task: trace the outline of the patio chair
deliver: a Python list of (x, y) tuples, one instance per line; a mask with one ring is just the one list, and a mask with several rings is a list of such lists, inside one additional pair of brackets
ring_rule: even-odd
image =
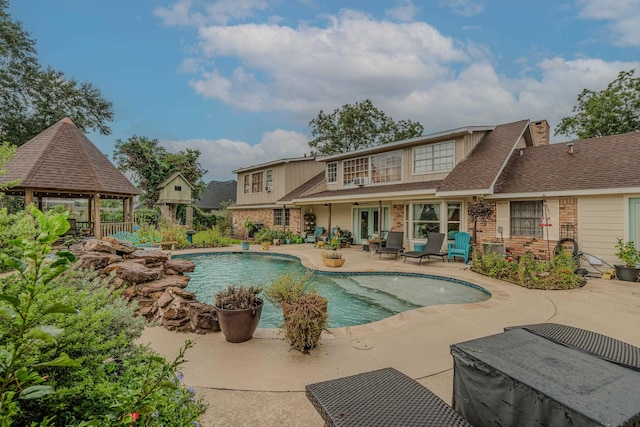
[(306, 237), (305, 242), (310, 243), (316, 243), (320, 237), (324, 232), (324, 227), (320, 226), (315, 228), (315, 230), (313, 234), (308, 234)]
[(395, 256), (396, 260), (399, 253), (403, 251), (403, 247), (404, 233), (402, 232), (389, 231), (388, 234), (385, 247), (381, 247), (378, 249), (379, 259), (380, 259), (382, 254), (387, 254)]
[(471, 246), (470, 241), (471, 237), (468, 233), (464, 232), (459, 232), (455, 235), (453, 244), (449, 243), (448, 246), (448, 263), (452, 257), (463, 257), (466, 265), (469, 259), (469, 254)]
[(412, 251), (406, 252), (399, 254), (404, 258), (404, 262), (406, 262), (407, 258), (413, 258), (419, 260), (418, 264), (420, 265), (423, 258), (430, 260), (430, 256), (440, 256), (444, 263), (444, 257), (445, 255), (442, 251), (442, 245), (444, 241), (445, 234), (441, 233), (430, 233), (424, 250), (420, 251)]

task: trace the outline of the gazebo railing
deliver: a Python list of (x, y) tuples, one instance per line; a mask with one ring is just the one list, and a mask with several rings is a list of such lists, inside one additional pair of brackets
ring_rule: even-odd
[(122, 231), (133, 232), (134, 230), (133, 225), (135, 224), (132, 222), (104, 222), (100, 224), (101, 236), (106, 236), (117, 233), (117, 232)]

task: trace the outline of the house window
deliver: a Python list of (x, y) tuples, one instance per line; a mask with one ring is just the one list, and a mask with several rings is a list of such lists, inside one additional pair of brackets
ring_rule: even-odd
[(416, 174), (424, 173), (445, 171), (453, 169), (454, 163), (454, 142), (452, 141), (427, 145), (413, 148), (413, 173)]
[(336, 183), (337, 181), (337, 162), (327, 163), (327, 182), (330, 183)]
[(181, 191), (182, 189), (182, 187), (178, 185), (176, 185), (175, 187), (174, 185), (174, 190), (177, 191)]
[(369, 161), (368, 157), (359, 158), (350, 160), (345, 160), (343, 163), (343, 185), (352, 185), (355, 178), (368, 178), (369, 172)]
[(417, 203), (412, 205), (413, 212), (412, 235), (412, 239), (427, 239), (430, 232), (431, 233), (440, 233), (440, 203)]
[(267, 191), (271, 191), (273, 184), (273, 171), (271, 170), (267, 170), (266, 173), (265, 186), (265, 190)]
[(543, 201), (519, 201), (510, 203), (510, 232), (511, 236), (526, 236), (543, 237), (543, 232), (541, 225), (543, 215)]
[(461, 203), (447, 203), (447, 234), (446, 238), (449, 240), (453, 240), (455, 236), (460, 230), (461, 222)]
[(290, 224), (290, 210), (288, 209), (274, 209), (274, 227), (275, 225), (282, 226), (289, 226)]
[(402, 177), (402, 151), (395, 151), (393, 152), (380, 154), (371, 156), (371, 175), (372, 183), (383, 183), (400, 181)]
[(250, 189), (250, 185), (249, 183), (250, 177), (248, 174), (244, 176), (244, 192), (245, 194), (249, 193)]
[(263, 172), (259, 172), (257, 173), (253, 173), (252, 175), (251, 192), (254, 193), (262, 192), (263, 190)]

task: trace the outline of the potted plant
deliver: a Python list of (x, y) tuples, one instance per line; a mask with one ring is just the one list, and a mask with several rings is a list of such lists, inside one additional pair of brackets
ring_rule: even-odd
[(238, 343), (247, 341), (251, 339), (258, 325), (261, 315), (263, 304), (263, 300), (257, 296), (262, 290), (262, 288), (253, 286), (246, 288), (242, 286), (236, 287), (230, 285), (227, 289), (219, 292), (215, 296), (215, 309), (220, 327), (225, 337), (226, 341), (233, 343)]
[(285, 334), (285, 338), (289, 341), (291, 347), (304, 353), (308, 353), (312, 349), (316, 347), (322, 332), (326, 327), (328, 316), (327, 312), (328, 304), (328, 300), (324, 297), (317, 293), (313, 292), (301, 296), (293, 301), (290, 312), (285, 318), (283, 326)]
[(285, 244), (291, 244), (293, 240), (294, 236), (294, 235), (293, 231), (289, 230), (286, 230), (284, 236)]
[(269, 285), (264, 290), (266, 299), (275, 306), (282, 309), (284, 318), (287, 316), (291, 309), (293, 302), (299, 298), (309, 293), (317, 293), (314, 286), (311, 282), (312, 272), (308, 270), (305, 274), (299, 274), (294, 272), (288, 271), (281, 273), (275, 278), (271, 280)]
[(241, 242), (241, 246), (242, 250), (249, 250), (250, 244), (249, 239), (248, 241), (250, 230), (254, 227), (254, 223), (253, 220), (249, 217), (247, 217), (244, 222), (243, 224), (245, 228), (246, 238), (247, 239)]
[(640, 275), (640, 255), (640, 250), (637, 249), (634, 242), (632, 241), (623, 242), (623, 239), (618, 238), (615, 247), (617, 250), (616, 255), (625, 265), (614, 265), (617, 278), (621, 280), (634, 282), (637, 281)]
[(345, 259), (343, 258), (341, 253), (334, 250), (324, 251), (322, 253), (323, 260), (325, 265), (331, 267), (340, 267), (345, 264)]

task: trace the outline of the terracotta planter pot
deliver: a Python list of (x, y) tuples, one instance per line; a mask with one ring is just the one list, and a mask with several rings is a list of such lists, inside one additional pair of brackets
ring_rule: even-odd
[(634, 282), (638, 281), (640, 274), (640, 269), (635, 268), (631, 267), (627, 267), (623, 265), (615, 265), (616, 277), (620, 280)]
[(345, 259), (344, 258), (336, 259), (327, 258), (323, 258), (324, 263), (326, 266), (333, 267), (340, 267), (345, 263)]
[(240, 343), (250, 340), (258, 325), (261, 315), (263, 305), (263, 301), (259, 299), (259, 304), (252, 308), (240, 310), (233, 310), (223, 309), (219, 307), (215, 307), (220, 328), (225, 337), (226, 341), (233, 343)]

